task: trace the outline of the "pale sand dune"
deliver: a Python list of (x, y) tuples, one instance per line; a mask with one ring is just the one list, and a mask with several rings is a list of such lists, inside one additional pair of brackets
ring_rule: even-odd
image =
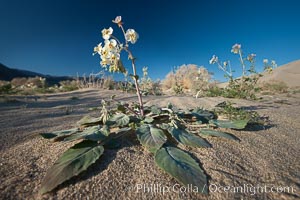
[[(271, 83), (275, 81), (280, 82), (284, 82), (287, 86), (292, 88), (295, 87), (300, 87), (300, 60), (297, 60), (281, 66), (277, 68), (274, 69), (272, 73), (268, 73), (264, 72), (263, 74), (264, 76), (260, 78), (259, 83)], [(227, 86), (228, 84), (229, 83), (226, 82), (218, 84), (219, 87), (223, 88)]]
[[(67, 93), (47, 95), (47, 98), (41, 98), (36, 102), (32, 101), (24, 102), (21, 97), (19, 103), (0, 103), (0, 181), (0, 199), (128, 199), (209, 199), (213, 200), (234, 199), (300, 199), (300, 132), (300, 107), (299, 94), (294, 97), (273, 97), (263, 102), (239, 100), (233, 100), (237, 105), (250, 107), (257, 110), (261, 115), (269, 115), (272, 125), (264, 129), (241, 131), (230, 131), (241, 140), (240, 142), (217, 138), (206, 138), (214, 147), (209, 149), (195, 148), (182, 148), (189, 151), (202, 163), (202, 167), (209, 176), (209, 184), (214, 190), (214, 186), (234, 186), (239, 187), (261, 186), (274, 187), (287, 186), (293, 187), (294, 191), (279, 193), (274, 192), (250, 194), (251, 193), (215, 192), (211, 191), (208, 196), (190, 192), (182, 193), (168, 192), (164, 194), (160, 192), (143, 192), (136, 189), (137, 184), (157, 184), (166, 187), (171, 187), (177, 183), (174, 179), (162, 172), (154, 163), (153, 156), (145, 151), (133, 137), (123, 138), (120, 149), (106, 149), (104, 154), (99, 161), (83, 173), (60, 186), (53, 192), (42, 196), (38, 195), (40, 184), (48, 168), (53, 164), (60, 154), (75, 143), (53, 143), (40, 137), (38, 133), (72, 128), (79, 119), (88, 113), (87, 108), (91, 106), (97, 106), (102, 98), (108, 99), (113, 94), (117, 94), (117, 99), (130, 102), (137, 98), (133, 95), (109, 91), (85, 90)], [(190, 97), (150, 97), (144, 98), (148, 105), (158, 104), (163, 106), (170, 102), (179, 107), (185, 109), (196, 106), (209, 108), (224, 100), (223, 98), (203, 98), (197, 99)], [(72, 106), (74, 111), (69, 115), (65, 115), (64, 106)], [(275, 103), (278, 98), (287, 100), (286, 104)], [(73, 96), (77, 96), (79, 100), (69, 100)], [(97, 116), (97, 111), (92, 111), (93, 116)]]
[(273, 70), (274, 71), (270, 74), (264, 73), (265, 76), (261, 78), (260, 82), (271, 82), (275, 80), (276, 81), (281, 81), (287, 84), (287, 86), (291, 87), (295, 87), (300, 86), (300, 60), (297, 60), (281, 66)]

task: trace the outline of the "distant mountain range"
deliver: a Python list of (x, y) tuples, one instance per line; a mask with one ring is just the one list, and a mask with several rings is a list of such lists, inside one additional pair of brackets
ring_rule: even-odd
[(21, 77), (27, 77), (25, 78), (32, 77), (37, 77), (35, 76), (46, 78), (47, 83), (50, 85), (58, 84), (60, 81), (69, 80), (73, 80), (74, 78), (66, 76), (56, 76), (46, 75), (30, 71), (17, 69), (10, 68), (0, 63), (0, 80), (10, 81), (14, 78)]

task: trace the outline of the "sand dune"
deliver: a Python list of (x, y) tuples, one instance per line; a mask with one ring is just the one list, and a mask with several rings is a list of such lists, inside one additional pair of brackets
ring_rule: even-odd
[(287, 86), (291, 87), (295, 87), (300, 86), (300, 60), (297, 60), (281, 66), (275, 69), (274, 70), (271, 74), (264, 73), (264, 77), (262, 77), (260, 81), (263, 82), (281, 81), (287, 84)]

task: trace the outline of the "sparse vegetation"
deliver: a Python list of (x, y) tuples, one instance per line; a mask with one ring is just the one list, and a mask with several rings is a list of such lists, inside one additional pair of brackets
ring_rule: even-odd
[(274, 81), (270, 81), (266, 83), (263, 83), (262, 86), (261, 91), (262, 89), (263, 94), (274, 94), (283, 93), (287, 93), (289, 90), (288, 86), (283, 82), (282, 81), (278, 81), (272, 80)]
[[(105, 41), (103, 47), (101, 43), (94, 48), (95, 54), (99, 54), (102, 67), (112, 72), (119, 72), (126, 73), (127, 69), (123, 65), (120, 59), (121, 52), (125, 51), (131, 61), (133, 74), (129, 76), (133, 79), (138, 99), (138, 103), (129, 104), (120, 102), (113, 95), (111, 99), (115, 104), (114, 105), (109, 101), (102, 100), (102, 106), (100, 116), (95, 118), (88, 116), (81, 119), (77, 124), (76, 128), (67, 130), (41, 134), (44, 138), (56, 141), (80, 141), (61, 155), (47, 173), (42, 184), (41, 193), (50, 192), (62, 183), (85, 170), (98, 159), (104, 152), (104, 148), (110, 147), (111, 141), (118, 142), (118, 138), (122, 137), (128, 133), (136, 137), (146, 150), (153, 154), (156, 165), (161, 169), (178, 180), (181, 184), (186, 186), (191, 184), (197, 188), (197, 192), (208, 194), (207, 177), (195, 159), (188, 153), (180, 149), (181, 146), (204, 148), (210, 148), (211, 144), (201, 137), (202, 135), (222, 137), (234, 140), (239, 140), (233, 135), (219, 130), (219, 128), (236, 129), (244, 129), (250, 120), (244, 112), (234, 110), (230, 105), (226, 107), (225, 112), (231, 116), (231, 120), (219, 120), (216, 113), (200, 108), (192, 109), (185, 111), (176, 108), (170, 104), (166, 107), (161, 108), (154, 106), (145, 107), (142, 98), (142, 86), (146, 90), (148, 86), (147, 72), (144, 68), (144, 80), (139, 81), (139, 77), (136, 73), (135, 58), (129, 48), (129, 43), (133, 44), (138, 40), (138, 35), (134, 29), (129, 29), (125, 32), (120, 15), (112, 22), (116, 23), (123, 33), (125, 40), (125, 44), (121, 43), (113, 34), (113, 28), (102, 29), (102, 36)], [(195, 91), (208, 86), (209, 74), (206, 69), (200, 68), (200, 74), (198, 66), (192, 66), (192, 71), (186, 66), (182, 66), (177, 72), (173, 74), (175, 83), (182, 84), (185, 89), (189, 87), (194, 87)], [(192, 77), (202, 77), (203, 74), (208, 78), (189, 79)], [(199, 81), (205, 85), (193, 85)], [(238, 116), (235, 112), (239, 112)]]
[[(234, 78), (232, 69), (230, 61), (226, 61), (222, 63), (217, 56), (213, 55), (210, 61), (209, 60), (210, 64), (216, 64), (220, 70), (224, 71), (224, 76), (228, 79), (229, 83), (224, 89), (220, 89), (218, 92), (216, 88), (209, 88), (214, 90), (206, 92), (208, 95), (213, 94), (217, 94), (221, 91), (220, 95), (228, 98), (257, 99), (256, 95), (260, 88), (258, 84), (258, 80), (264, 75), (262, 73), (258, 73), (255, 68), (255, 60), (256, 54), (250, 54), (245, 58), (240, 44), (235, 44), (232, 48), (231, 52), (238, 55), (242, 68), (242, 74), (240, 78)], [(270, 65), (268, 59), (264, 59), (263, 64), (264, 62), (264, 71), (271, 73), (274, 68), (278, 65), (272, 60)]]

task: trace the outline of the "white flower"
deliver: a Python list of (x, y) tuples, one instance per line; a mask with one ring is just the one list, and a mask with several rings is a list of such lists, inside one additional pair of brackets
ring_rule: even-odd
[(99, 43), (95, 48), (94, 46), (94, 51), (93, 55), (95, 55), (97, 52), (100, 56), (101, 54), (101, 52), (103, 48), (102, 45), (102, 43)]
[(125, 37), (126, 41), (131, 42), (132, 44), (136, 43), (136, 42), (139, 37), (138, 33), (133, 29), (128, 29), (125, 34)]
[(218, 57), (214, 55), (213, 55), (209, 62), (210, 64), (214, 64), (218, 62)]
[(225, 68), (228, 64), (229, 63), (225, 61), (224, 63), (223, 61), (223, 65)]
[(122, 17), (121, 16), (117, 16), (114, 20), (112, 20), (113, 23), (120, 24), (122, 19)]
[(235, 54), (238, 54), (240, 52), (241, 46), (240, 44), (236, 44), (232, 46), (232, 48), (231, 52)]
[(263, 59), (263, 63), (266, 64), (269, 62), (268, 59)]
[(247, 60), (250, 62), (253, 62), (256, 56), (256, 54), (252, 54), (254, 53), (250, 54), (247, 56)]
[(117, 44), (117, 41), (114, 39), (109, 39), (111, 40), (106, 40), (104, 41), (105, 45), (105, 49), (106, 48), (111, 51), (113, 52), (117, 52), (119, 48)]
[(100, 32), (102, 32), (102, 35), (103, 39), (108, 40), (111, 36), (113, 32), (113, 30), (110, 26), (108, 29), (104, 29)]
[(273, 61), (272, 59), (271, 64), (273, 68), (276, 68), (277, 66), (277, 64), (274, 59)]

